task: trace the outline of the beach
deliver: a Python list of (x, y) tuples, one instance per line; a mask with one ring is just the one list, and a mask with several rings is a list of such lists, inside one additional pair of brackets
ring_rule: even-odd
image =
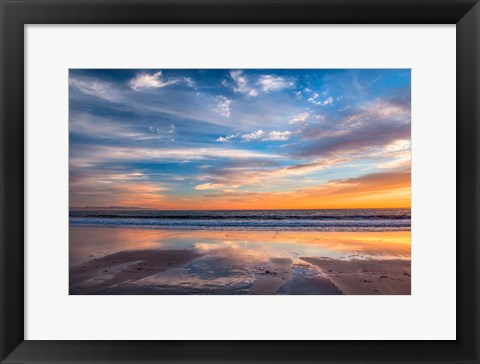
[(411, 246), (410, 231), (307, 231), (263, 230), (259, 231), (241, 230), (194, 230), (70, 225), (70, 295), (148, 295), (229, 294), (266, 295), (285, 294), (290, 295), (409, 295), (411, 291)]

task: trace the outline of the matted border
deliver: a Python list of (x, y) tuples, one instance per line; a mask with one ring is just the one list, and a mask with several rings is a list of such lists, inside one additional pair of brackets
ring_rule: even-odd
[[(480, 7), (477, 1), (351, 1), (230, 1), (117, 1), (34, 1), (2, 0), (0, 9), (2, 30), (1, 47), (1, 150), (0, 171), (1, 314), (0, 319), (1, 349), (0, 358), (6, 363), (31, 362), (208, 362), (212, 361), (233, 362), (368, 362), (372, 361), (393, 362), (448, 362), (477, 363), (479, 359), (478, 350), (478, 278), (479, 142), (479, 41)], [(24, 24), (80, 24), (233, 23), (299, 23), (383, 24), (394, 23), (446, 23), (457, 24), (457, 341), (327, 341), (250, 342), (246, 341), (195, 342), (121, 341), (24, 341), (23, 244), (24, 230), (24, 127), (23, 122), (24, 68)]]

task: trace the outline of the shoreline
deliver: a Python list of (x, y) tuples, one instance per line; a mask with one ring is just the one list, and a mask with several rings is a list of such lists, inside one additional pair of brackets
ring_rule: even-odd
[(255, 232), (319, 232), (323, 233), (334, 232), (364, 232), (368, 233), (387, 232), (411, 232), (411, 227), (407, 228), (403, 227), (396, 228), (392, 227), (375, 229), (370, 227), (362, 228), (340, 228), (336, 227), (326, 228), (312, 228), (308, 227), (304, 228), (298, 227), (293, 228), (283, 227), (265, 227), (265, 228), (246, 226), (247, 227), (235, 226), (231, 227), (227, 226), (215, 227), (209, 227), (201, 228), (193, 226), (171, 226), (159, 225), (119, 224), (97, 224), (75, 223), (69, 223), (69, 228), (75, 227), (94, 228), (124, 229), (157, 230), (184, 231), (231, 231), (246, 232), (250, 231)]

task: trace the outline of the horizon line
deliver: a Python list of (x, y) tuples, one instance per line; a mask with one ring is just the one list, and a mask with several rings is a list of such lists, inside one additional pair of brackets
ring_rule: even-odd
[(111, 206), (87, 206), (83, 207), (69, 207), (69, 210), (96, 210), (100, 209), (107, 210), (116, 210), (120, 211), (125, 210), (153, 211), (268, 211), (291, 210), (297, 210), (301, 211), (310, 210), (358, 210), (391, 209), (411, 209), (411, 206), (403, 207), (402, 206), (396, 207), (368, 207), (346, 208), (281, 208), (277, 209), (273, 208), (269, 209), (254, 209), (256, 208), (248, 209), (207, 209), (163, 209), (151, 208), (133, 207)]

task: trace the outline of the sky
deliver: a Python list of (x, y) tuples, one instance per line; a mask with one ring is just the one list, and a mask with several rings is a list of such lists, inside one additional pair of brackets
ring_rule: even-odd
[(411, 110), (410, 101), (411, 77), (409, 69), (251, 69), (245, 70), (231, 69), (70, 69), (69, 81), (70, 207), (133, 207), (168, 210), (245, 209), (383, 208), (410, 207), (411, 183)]

